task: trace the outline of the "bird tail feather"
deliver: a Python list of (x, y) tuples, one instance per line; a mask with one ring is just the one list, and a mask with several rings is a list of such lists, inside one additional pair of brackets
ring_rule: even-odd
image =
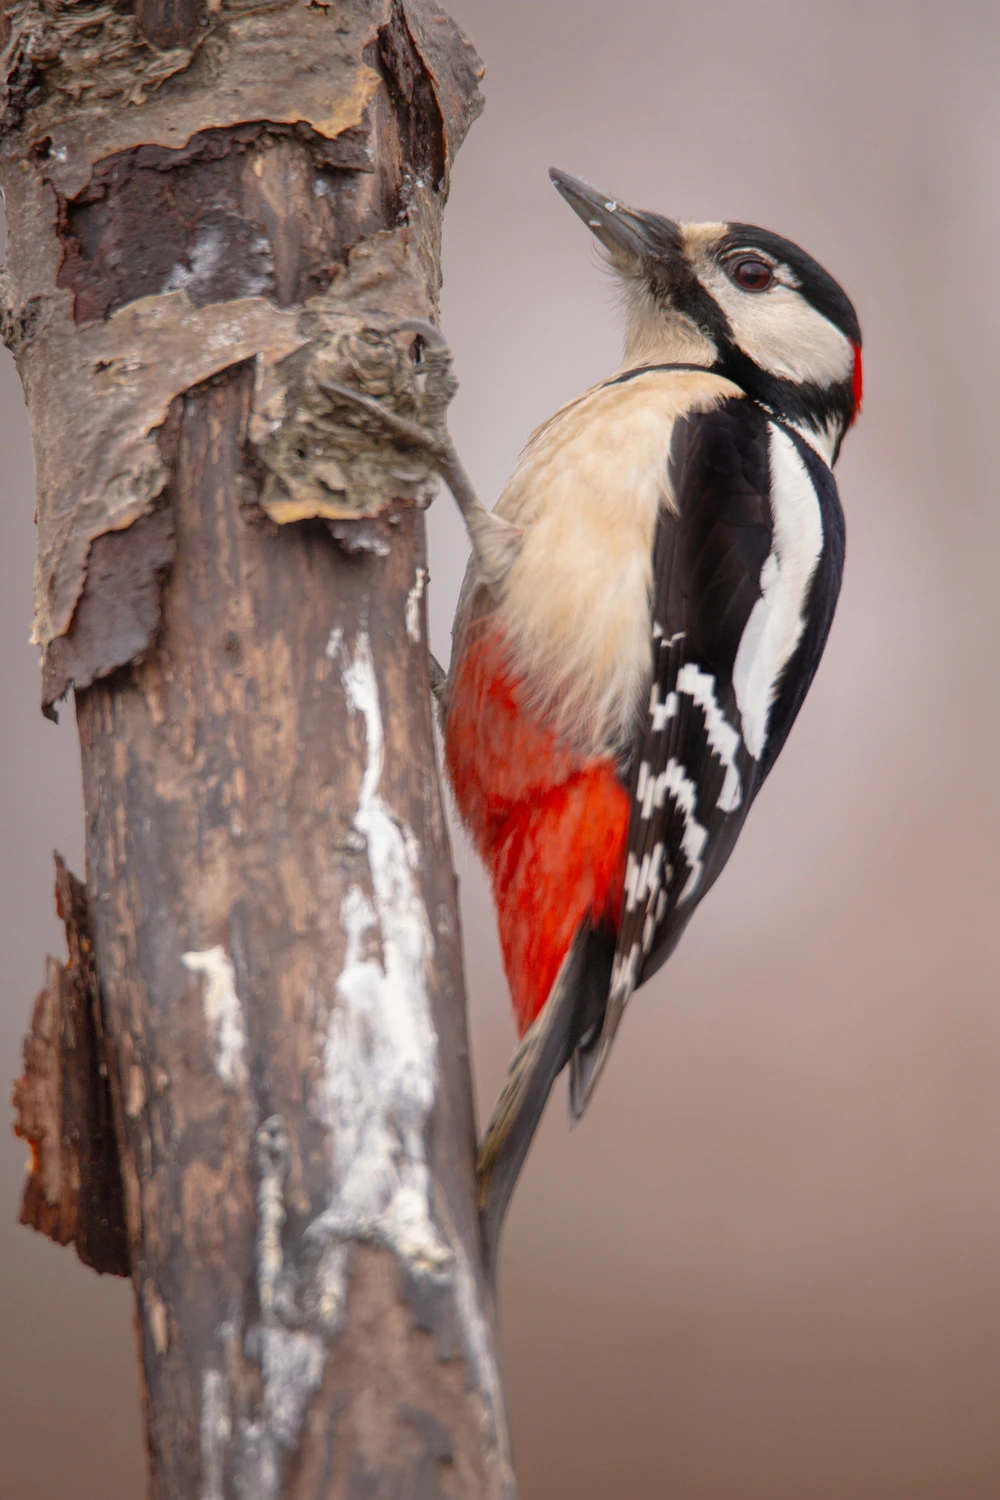
[[(480, 1145), (477, 1169), (481, 1226), (487, 1270), (494, 1282), (501, 1229), (509, 1202), (556, 1077), (589, 1040), (599, 1037), (608, 994), (614, 953), (614, 940), (584, 924), (579, 928), (563, 960), (547, 1000), (515, 1052)], [(575, 1092), (571, 1089), (571, 1117), (579, 1118)]]

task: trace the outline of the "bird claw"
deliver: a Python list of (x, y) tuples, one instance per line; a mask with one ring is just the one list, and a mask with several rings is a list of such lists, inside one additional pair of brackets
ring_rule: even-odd
[(440, 329), (435, 325), (424, 319), (407, 319), (387, 330), (391, 334), (398, 332), (411, 332), (419, 335), (426, 347), (448, 352), (449, 362), (452, 358), (450, 348)]
[(423, 377), (422, 387), (417, 390), (417, 417), (403, 416), (381, 400), (354, 387), (333, 381), (319, 381), (320, 388), (338, 401), (353, 406), (379, 422), (394, 440), (423, 454), (429, 465), (447, 484), (463, 516), (484, 582), (493, 590), (501, 586), (520, 547), (521, 531), (482, 506), (454, 446), (447, 425), (447, 409), (459, 385), (452, 374), (453, 353), (438, 327), (422, 319), (407, 319), (382, 331), (385, 338), (398, 333), (417, 334), (423, 345), (415, 373)]
[(422, 384), (411, 394), (417, 409), (416, 416), (405, 416), (385, 404), (383, 400), (360, 388), (337, 381), (318, 381), (319, 388), (327, 395), (356, 408), (378, 421), (392, 436), (424, 453), (440, 473), (453, 451), (445, 419), (446, 410), (457, 389), (457, 383), (451, 373), (453, 358), (449, 345), (438, 327), (423, 319), (408, 319), (377, 332), (381, 338), (388, 339), (399, 333), (416, 334), (422, 345), (420, 360), (414, 362), (414, 374), (422, 378)]
[(417, 420), (403, 416), (384, 404), (381, 400), (351, 386), (336, 381), (317, 381), (319, 388), (338, 400), (356, 407), (375, 419), (395, 437), (423, 451), (432, 459), (441, 460), (441, 440), (437, 433)]

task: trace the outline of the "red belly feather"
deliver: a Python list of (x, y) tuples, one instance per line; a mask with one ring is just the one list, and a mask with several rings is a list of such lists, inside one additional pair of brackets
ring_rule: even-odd
[(567, 750), (552, 731), (522, 706), (520, 684), (511, 672), (501, 635), (473, 628), (463, 645), (450, 690), (445, 736), (446, 762), (459, 810), (490, 873), (508, 982), (522, 1035), (544, 1004), (575, 931), (583, 920), (616, 930), (621, 906), (630, 802), (611, 757), (587, 757)]

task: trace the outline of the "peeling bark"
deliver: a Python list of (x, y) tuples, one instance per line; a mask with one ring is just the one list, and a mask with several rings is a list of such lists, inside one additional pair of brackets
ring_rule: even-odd
[(68, 0), (29, 0), (14, 9), (7, 53), (6, 133), (0, 165), (10, 224), (2, 330), (19, 363), (31, 413), (39, 482), (36, 617), (46, 707), (75, 684), (87, 820), (87, 860), (102, 1017), (112, 1055), (128, 1255), (137, 1305), (154, 1497), (509, 1497), (513, 1484), (475, 1207), (474, 1139), (456, 894), (434, 753), (426, 631), (427, 558), (422, 510), (435, 488), (425, 461), (328, 396), (327, 384), (350, 383), (417, 418), (432, 396), (401, 322), (436, 313), (440, 231), (450, 160), (478, 107), (476, 56), (451, 22), (426, 0), (364, 0), (258, 7), (141, 0), (133, 14)]
[(86, 580), (67, 632), (52, 640), (43, 661), (43, 712), (56, 719), (54, 705), (74, 686), (80, 691), (110, 674), (122, 664), (140, 658), (154, 638), (160, 620), (160, 595), (163, 577), (173, 560), (175, 547), (173, 514), (168, 508), (163, 508), (136, 520), (126, 531), (109, 532), (95, 538), (90, 547)]
[(113, 1100), (110, 1081), (113, 1056), (104, 1033), (86, 891), (56, 855), (56, 903), (67, 934), (68, 962), (47, 958), (46, 983), (36, 999), (31, 1028), (24, 1045), (25, 1073), (14, 1086), (15, 1130), (30, 1146), (31, 1158), (22, 1201), (20, 1221), (64, 1245), (73, 1243), (80, 1259), (99, 1272), (128, 1276), (129, 1268)]
[[(156, 510), (168, 479), (155, 436), (177, 396), (248, 357), (257, 363), (250, 438), (268, 475), (261, 502), (276, 521), (376, 515), (397, 497), (427, 500), (433, 488), (426, 465), (411, 454), (407, 463), (331, 420), (320, 383), (355, 378), (369, 330), (433, 311), (439, 284), (438, 241), (448, 162), (475, 113), (475, 70), (467, 44), (433, 6), (392, 0), (321, 7), (300, 3), (232, 17), (223, 9), (183, 66), (166, 75), (162, 52), (155, 67), (133, 21), (81, 3), (28, 0), (15, 8), (8, 47), (3, 186), (12, 239), (0, 284), (0, 331), (17, 360), (33, 419), (39, 536), (34, 637), (42, 649), (50, 688), (65, 679), (49, 659), (53, 642), (68, 632), (85, 585), (92, 543)], [(83, 681), (131, 661), (132, 652), (115, 661), (82, 661)], [(425, 64), (413, 36), (426, 33), (430, 64)], [(413, 399), (399, 363), (404, 408)]]

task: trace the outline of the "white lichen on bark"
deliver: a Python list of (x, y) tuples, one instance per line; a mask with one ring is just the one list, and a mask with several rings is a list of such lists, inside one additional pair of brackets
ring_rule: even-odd
[(200, 1431), (202, 1468), (201, 1485), (201, 1500), (224, 1500), (224, 1471), (225, 1455), (231, 1439), (231, 1425), (228, 1384), (222, 1373), (215, 1369), (206, 1369), (202, 1379), (202, 1399)]
[(417, 645), (421, 639), (421, 602), (427, 578), (427, 570), (421, 566), (416, 568), (415, 581), (407, 596), (405, 615), (407, 634), (410, 640)]
[(339, 1242), (359, 1237), (388, 1247), (416, 1273), (437, 1274), (449, 1268), (453, 1257), (432, 1219), (426, 1137), (438, 1085), (437, 1040), (427, 991), (426, 966), (434, 943), (417, 877), (421, 852), (416, 838), (379, 794), (385, 745), (378, 686), (368, 636), (359, 631), (353, 657), (347, 658), (339, 630), (331, 634), (327, 653), (339, 662), (349, 712), (364, 720), (366, 760), (353, 826), (367, 850), (371, 895), (358, 884), (351, 884), (341, 905), (341, 923), (347, 939), (345, 961), (337, 983), (337, 1002), (330, 1016), (316, 1106), (331, 1136), (333, 1179), (330, 1205), (306, 1231), (310, 1238)]
[(244, 1085), (247, 1077), (246, 1054), (247, 1037), (243, 1009), (235, 988), (235, 973), (231, 962), (223, 947), (216, 945), (209, 949), (182, 954), (181, 961), (188, 970), (202, 978), (202, 999), (207, 1026), (214, 1045), (213, 1061), (217, 1074), (228, 1089), (237, 1089)]

